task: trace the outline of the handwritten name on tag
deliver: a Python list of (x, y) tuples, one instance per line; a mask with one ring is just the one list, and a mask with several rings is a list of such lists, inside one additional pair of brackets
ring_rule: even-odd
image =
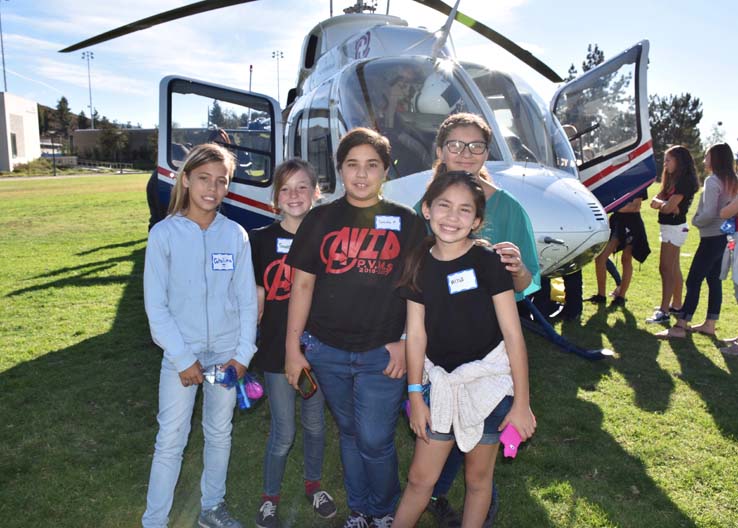
[(383, 229), (397, 231), (401, 231), (401, 219), (399, 216), (381, 215), (377, 215), (375, 218), (375, 229)]
[(279, 254), (287, 254), (290, 250), (293, 239), (283, 238), (276, 238), (276, 252)]
[(212, 270), (217, 271), (228, 271), (234, 269), (234, 261), (233, 254), (223, 253), (212, 253), (211, 256)]
[(476, 275), (474, 269), (468, 269), (448, 275), (447, 278), (449, 293), (453, 295), (454, 294), (469, 290), (476, 289), (478, 286)]

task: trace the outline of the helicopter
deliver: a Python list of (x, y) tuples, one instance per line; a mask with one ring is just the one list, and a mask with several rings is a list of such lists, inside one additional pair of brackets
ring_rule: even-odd
[[(500, 34), (458, 10), (438, 0), (413, 0), (448, 16), (446, 24), (438, 31), (410, 27), (407, 21), (393, 15), (376, 13), (376, 3), (358, 2), (333, 17), (321, 21), (304, 37), (296, 86), (289, 91), (285, 110), (270, 96), (178, 76), (167, 76), (160, 82), (159, 96), (158, 185), (161, 203), (167, 203), (177, 172), (191, 146), (212, 140), (214, 130), (227, 133), (223, 144), (233, 151), (238, 162), (222, 211), (248, 229), (271, 223), (278, 214), (271, 205), (274, 168), (284, 159), (301, 156), (318, 170), (322, 201), (330, 201), (344, 193), (335, 162), (335, 150), (341, 136), (354, 127), (367, 126), (390, 138), (393, 160), (382, 194), (412, 207), (421, 197), (432, 173), (435, 134), (442, 121), (453, 112), (470, 112), (481, 115), (489, 124), (493, 134), (486, 167), (495, 183), (518, 199), (531, 218), (543, 276), (561, 276), (578, 270), (601, 252), (610, 237), (607, 212), (614, 211), (655, 180), (656, 172), (648, 120), (646, 78), (649, 43), (644, 41), (560, 87), (548, 105), (520, 77), (457, 57), (449, 32), (455, 20), (499, 45), (553, 82), (562, 82), (561, 77), (532, 54)], [(256, 0), (206, 0), (148, 17), (60, 50), (67, 53), (178, 18)]]

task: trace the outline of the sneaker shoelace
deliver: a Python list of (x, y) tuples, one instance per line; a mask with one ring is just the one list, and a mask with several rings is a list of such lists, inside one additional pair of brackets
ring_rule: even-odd
[(219, 523), (223, 525), (232, 521), (232, 518), (229, 513), (224, 503), (222, 503), (212, 510), (211, 511), (212, 517)]
[(316, 510), (322, 505), (327, 503), (331, 501), (332, 497), (326, 492), (321, 490), (317, 492), (313, 495), (313, 506)]
[(260, 508), (261, 513), (264, 518), (268, 517), (275, 516), (277, 508), (275, 504), (267, 500), (262, 505)]
[(391, 528), (393, 521), (393, 515), (389, 515), (379, 518), (375, 518), (373, 521), (373, 526), (377, 528)]
[(368, 528), (368, 524), (367, 519), (363, 516), (358, 514), (354, 515), (352, 514), (347, 520), (343, 528)]

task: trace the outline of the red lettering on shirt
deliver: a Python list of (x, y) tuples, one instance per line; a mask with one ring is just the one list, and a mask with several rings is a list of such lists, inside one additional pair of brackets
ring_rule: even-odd
[(281, 258), (273, 261), (264, 269), (263, 282), (266, 293), (265, 301), (279, 301), (289, 299), (291, 290), (291, 284), (292, 268), (285, 263), (287, 255), (285, 255)]
[(397, 234), (393, 231), (381, 229), (345, 227), (339, 230), (328, 233), (323, 239), (320, 250), (321, 259), (326, 266), (326, 273), (337, 274), (345, 273), (356, 267), (358, 272), (383, 275), (389, 275), (394, 267), (390, 261), (395, 259), (399, 256), (401, 247)]

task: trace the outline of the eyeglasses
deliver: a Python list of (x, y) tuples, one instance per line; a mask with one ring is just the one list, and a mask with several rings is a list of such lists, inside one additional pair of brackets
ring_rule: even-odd
[(468, 148), (469, 152), (473, 155), (480, 155), (486, 152), (488, 147), (486, 143), (482, 141), (473, 141), (468, 143), (458, 140), (449, 140), (444, 144), (448, 151), (453, 154), (462, 154), (464, 150)]

